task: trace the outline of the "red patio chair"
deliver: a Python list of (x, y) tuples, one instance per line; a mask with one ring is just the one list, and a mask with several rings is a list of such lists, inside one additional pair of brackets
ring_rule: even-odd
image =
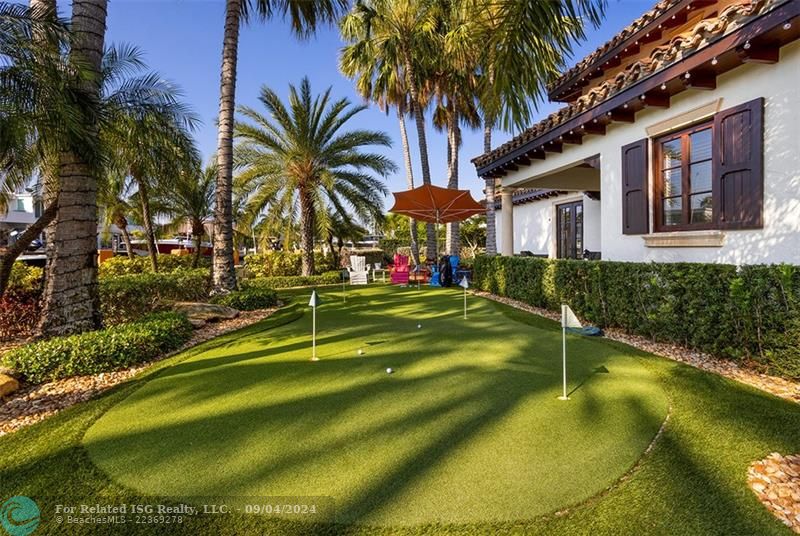
[(394, 259), (394, 263), (391, 269), (391, 283), (394, 284), (408, 285), (409, 281), (409, 257), (404, 255), (395, 254)]

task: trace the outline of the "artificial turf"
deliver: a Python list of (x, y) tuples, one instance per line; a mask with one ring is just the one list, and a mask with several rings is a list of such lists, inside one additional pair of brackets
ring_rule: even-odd
[[(108, 532), (108, 527), (54, 525), (49, 509), (56, 501), (152, 502), (185, 495), (331, 496), (337, 521), (367, 525), (313, 524), (241, 514), (190, 517), (178, 526), (116, 526), (114, 532), (212, 534), (353, 532), (358, 533), (723, 534), (779, 534), (787, 531), (766, 512), (746, 485), (746, 465), (772, 451), (795, 452), (800, 448), (800, 411), (797, 406), (736, 383), (605, 340), (575, 338), (570, 341), (571, 401), (560, 403), (560, 332), (554, 323), (473, 297), (469, 320), (460, 319), (460, 296), (453, 291), (423, 292), (379, 286), (349, 294), (346, 306), (336, 292), (322, 293), (325, 304), (318, 312), (320, 362), (309, 363), (309, 315), (287, 310), (258, 325), (224, 337), (161, 364), (158, 371), (36, 425), (0, 439), (0, 494), (25, 494), (44, 504), (41, 533)], [(670, 406), (668, 425), (651, 450), (624, 480), (616, 481), (638, 459), (662, 422)], [(572, 504), (561, 516), (551, 513)], [(387, 365), (398, 371), (387, 376)]]

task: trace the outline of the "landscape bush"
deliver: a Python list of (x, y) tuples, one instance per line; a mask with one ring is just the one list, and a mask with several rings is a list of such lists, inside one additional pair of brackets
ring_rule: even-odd
[(254, 286), (244, 288), (222, 295), (216, 296), (211, 299), (212, 303), (218, 304), (233, 308), (242, 311), (246, 311), (269, 308), (278, 304), (277, 294), (273, 289), (266, 287)]
[(150, 360), (182, 346), (191, 337), (192, 327), (185, 316), (172, 312), (161, 312), (144, 317), (139, 321), (65, 337), (56, 337), (28, 344), (12, 350), (2, 357), (2, 364), (21, 374), (31, 383), (39, 383), (79, 375), (85, 375), (117, 370)]
[(43, 280), (43, 269), (16, 261), (13, 265), (6, 290), (0, 301), (0, 341), (4, 341), (27, 337), (31, 335), (39, 319), (40, 311), (40, 302)]
[(7, 286), (7, 291), (40, 294), (42, 289), (43, 281), (43, 269), (39, 267), (28, 265), (19, 261), (13, 263)]
[(290, 276), (268, 277), (257, 277), (249, 279), (243, 279), (239, 284), (242, 289), (255, 288), (282, 289), (287, 288), (326, 285), (332, 284), (341, 283), (341, 271), (331, 271), (320, 275), (312, 276)]
[[(273, 277), (300, 276), (302, 269), (302, 252), (288, 251), (269, 251), (265, 253), (246, 255), (245, 264), (248, 277)], [(324, 255), (320, 252), (314, 251), (315, 269), (318, 274), (337, 269), (332, 255)]]
[(168, 273), (155, 273), (149, 272), (116, 276), (107, 276), (100, 279), (99, 286), (102, 313), (106, 324), (110, 325), (133, 321), (151, 312), (166, 308), (173, 301), (207, 301), (211, 288), (210, 272), (205, 268), (191, 269), (180, 268)]
[[(99, 266), (99, 277), (127, 275), (145, 273), (151, 273), (152, 270), (150, 258), (145, 256), (135, 256), (133, 259), (126, 256), (116, 256), (103, 262)], [(189, 256), (167, 255), (158, 255), (158, 261), (159, 273), (169, 273), (176, 270), (192, 268), (193, 257)], [(210, 259), (206, 257), (201, 257), (199, 268), (209, 268), (211, 263)]]
[(738, 267), (732, 265), (688, 263), (638, 263), (536, 259), (520, 257), (482, 256), (474, 260), (474, 285), (485, 291), (519, 300), (534, 306), (558, 311), (562, 302), (568, 304), (580, 316), (601, 328), (614, 327), (658, 341), (675, 343), (721, 357), (748, 362), (772, 373), (800, 379), (800, 267), (785, 265), (758, 265)]

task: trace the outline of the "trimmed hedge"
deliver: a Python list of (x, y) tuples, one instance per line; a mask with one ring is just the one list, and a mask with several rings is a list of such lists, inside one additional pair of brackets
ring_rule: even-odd
[(474, 261), (474, 285), (482, 290), (522, 301), (531, 305), (558, 311), (561, 303), (566, 303), (590, 323), (603, 327), (615, 327), (659, 341), (675, 343), (729, 359), (754, 362), (774, 374), (800, 379), (800, 267), (785, 265), (760, 265), (737, 267), (732, 265), (687, 263), (628, 263), (624, 262), (553, 260), (518, 257), (480, 256)]
[(150, 360), (179, 347), (189, 340), (193, 328), (185, 316), (172, 312), (163, 312), (148, 316), (140, 321), (65, 337), (56, 337), (22, 346), (5, 354), (2, 359), (3, 365), (23, 374), (30, 383), (39, 383), (77, 375), (85, 375), (117, 370)]
[[(132, 259), (126, 256), (116, 256), (103, 262), (99, 266), (99, 277), (115, 276), (148, 273), (152, 272), (151, 263), (150, 258), (145, 256), (136, 256)], [(158, 257), (159, 273), (170, 273), (177, 270), (182, 270), (192, 269), (193, 255), (184, 256), (161, 254)], [(201, 257), (199, 268), (209, 268), (211, 264), (209, 257)]]
[(276, 292), (270, 288), (264, 287), (254, 286), (231, 292), (227, 294), (216, 296), (211, 299), (212, 303), (218, 304), (233, 308), (242, 311), (246, 311), (269, 308), (277, 305), (278, 301)]
[(110, 325), (134, 321), (151, 312), (166, 308), (172, 301), (203, 301), (208, 298), (211, 287), (210, 273), (207, 269), (200, 268), (196, 269), (177, 269), (169, 273), (144, 273), (100, 278), (99, 285), (102, 312), (105, 324)]
[(255, 288), (281, 289), (288, 288), (325, 285), (341, 283), (342, 272), (338, 271), (331, 271), (321, 275), (311, 276), (260, 277), (242, 280), (239, 284), (242, 289)]
[[(302, 253), (293, 251), (270, 251), (265, 253), (247, 255), (245, 259), (246, 272), (249, 276), (258, 278), (265, 277), (274, 277), (297, 276), (301, 275), (302, 261)], [(337, 269), (331, 255), (324, 255), (320, 252), (314, 251), (315, 270), (318, 274)]]

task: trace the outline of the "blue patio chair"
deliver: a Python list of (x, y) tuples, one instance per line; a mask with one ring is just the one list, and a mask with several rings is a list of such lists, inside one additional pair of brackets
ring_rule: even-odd
[(438, 266), (434, 264), (431, 269), (432, 270), (430, 280), (430, 286), (437, 287), (441, 287), (441, 283), (440, 272)]
[(453, 255), (451, 256), (450, 257), (450, 262), (452, 269), (453, 280), (458, 281), (457, 277), (458, 267), (460, 261), (460, 257), (457, 255)]

